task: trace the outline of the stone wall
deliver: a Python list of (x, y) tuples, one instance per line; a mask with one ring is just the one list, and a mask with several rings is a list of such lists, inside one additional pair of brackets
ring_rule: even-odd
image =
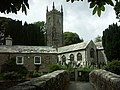
[(97, 90), (120, 90), (120, 75), (117, 75), (113, 73), (103, 70), (96, 70), (92, 71), (89, 75), (89, 78), (90, 82), (95, 88)]
[(26, 81), (18, 80), (14, 80), (16, 81), (10, 80), (5, 81), (7, 80), (3, 81), (0, 81), (0, 90), (5, 90), (16, 85), (20, 83), (24, 82)]
[(39, 68), (39, 72), (48, 72), (48, 65), (52, 64), (56, 64), (57, 62), (57, 54), (56, 53), (52, 54), (48, 53), (42, 53), (44, 54), (40, 53), (35, 53), (37, 54), (31, 53), (3, 53), (5, 54), (0, 53), (0, 71), (1, 73), (2, 64), (6, 63), (6, 61), (12, 58), (15, 58), (15, 61), (12, 62), (16, 62), (16, 56), (23, 56), (24, 57), (24, 61), (23, 65), (25, 66), (28, 71), (34, 71), (36, 67), (35, 68), (34, 60), (34, 56), (40, 56), (41, 58), (41, 64)]
[(69, 73), (67, 71), (63, 70), (57, 70), (59, 71), (55, 71), (51, 73), (47, 74), (37, 78), (32, 79), (29, 81), (23, 82), (25, 83), (21, 83), (13, 87), (8, 89), (9, 90), (65, 90), (65, 88), (67, 85), (68, 83), (69, 85)]

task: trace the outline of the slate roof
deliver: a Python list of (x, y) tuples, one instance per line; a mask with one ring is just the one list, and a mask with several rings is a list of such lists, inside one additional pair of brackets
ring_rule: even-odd
[(104, 49), (102, 43), (103, 42), (96, 42), (95, 44), (98, 50), (99, 49)]
[(58, 52), (61, 53), (63, 53), (77, 50), (81, 50), (86, 48), (90, 41), (86, 41), (88, 42), (84, 42), (70, 45), (61, 47), (58, 48)]
[[(74, 44), (61, 47), (58, 48), (58, 52), (56, 49), (56, 48), (51, 47), (47, 46), (28, 46), (14, 45), (12, 46), (0, 45), (0, 53), (64, 53), (78, 50), (82, 50), (86, 48), (90, 41), (86, 41), (88, 42), (85, 42)], [(98, 50), (100, 50), (104, 49), (102, 45), (102, 42), (99, 42), (95, 43), (95, 44)]]
[(0, 53), (57, 53), (56, 48), (48, 47), (50, 46), (22, 46), (18, 45), (20, 46), (15, 45), (11, 46), (2, 45), (1, 47), (0, 45)]

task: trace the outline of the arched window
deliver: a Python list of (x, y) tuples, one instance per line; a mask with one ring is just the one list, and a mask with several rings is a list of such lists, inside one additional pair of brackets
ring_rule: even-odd
[(70, 61), (74, 61), (74, 55), (72, 53), (70, 56)]
[(62, 62), (66, 63), (64, 62), (66, 62), (66, 58), (64, 54), (62, 57)]
[(79, 53), (77, 55), (77, 61), (81, 61), (82, 59), (82, 55), (83, 54)]
[(90, 50), (90, 57), (93, 58), (94, 58), (94, 49), (92, 47)]

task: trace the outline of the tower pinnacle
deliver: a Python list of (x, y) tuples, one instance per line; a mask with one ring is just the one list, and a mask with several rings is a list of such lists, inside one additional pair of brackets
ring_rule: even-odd
[(53, 3), (53, 9), (55, 9), (54, 2)]
[(46, 11), (48, 12), (48, 5)]
[(61, 12), (63, 12), (63, 8), (61, 4)]

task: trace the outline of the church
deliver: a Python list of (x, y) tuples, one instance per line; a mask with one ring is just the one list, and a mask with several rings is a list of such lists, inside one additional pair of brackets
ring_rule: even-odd
[(63, 46), (63, 9), (61, 5), (61, 11), (58, 11), (55, 7), (54, 3), (53, 2), (52, 10), (49, 11), (47, 6), (46, 15), (46, 40), (47, 46), (26, 46), (16, 45), (12, 45), (12, 39), (9, 35), (6, 39), (6, 45), (1, 45), (0, 48), (0, 73), (2, 69), (2, 65), (8, 60), (12, 60), (11, 59), (18, 65), (24, 65), (28, 70), (29, 71), (33, 71), (35, 70), (37, 66), (39, 66), (39, 70), (40, 72), (44, 72), (48, 71), (48, 65), (53, 64), (59, 64), (66, 65), (70, 64), (74, 67), (88, 67), (92, 65), (96, 66), (99, 64), (105, 64), (108, 62), (104, 53), (104, 49), (101, 42), (94, 43), (91, 39), (91, 41), (74, 44), (66, 46)]

